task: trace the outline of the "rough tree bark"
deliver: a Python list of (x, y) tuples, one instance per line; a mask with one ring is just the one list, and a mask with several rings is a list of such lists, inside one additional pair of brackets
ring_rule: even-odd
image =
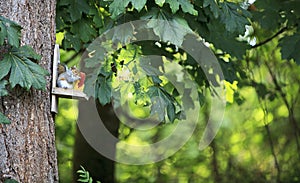
[[(0, 183), (9, 177), (20, 182), (29, 183), (35, 182), (42, 183), (46, 183), (58, 182), (58, 175), (55, 144), (54, 123), (52, 115), (50, 111), (50, 92), (51, 87), (50, 83), (51, 77), (47, 77), (47, 86), (46, 91), (41, 91), (31, 90), (27, 92), (19, 88), (12, 91), (9, 96), (0, 98), (0, 111), (4, 113), (13, 122), (9, 125), (0, 125)], [(51, 73), (51, 60), (55, 38), (55, 10), (56, 0), (45, 1), (41, 0), (0, 0), (0, 15), (12, 20), (23, 26), (21, 44), (27, 44), (32, 46), (38, 54), (42, 55), (41, 65)]]

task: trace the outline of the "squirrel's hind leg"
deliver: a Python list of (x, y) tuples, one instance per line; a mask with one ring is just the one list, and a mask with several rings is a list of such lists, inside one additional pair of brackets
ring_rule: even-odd
[(73, 85), (69, 83), (65, 80), (58, 80), (57, 82), (57, 86), (60, 88), (68, 89), (72, 89), (73, 87)]

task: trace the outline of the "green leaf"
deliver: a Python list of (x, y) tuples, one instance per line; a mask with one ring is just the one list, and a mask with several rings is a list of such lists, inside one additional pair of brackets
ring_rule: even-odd
[(96, 14), (93, 19), (93, 23), (94, 22), (96, 27), (99, 28), (103, 26), (104, 24), (104, 23), (102, 18), (103, 17), (98, 14)]
[(173, 17), (172, 17), (167, 13), (161, 10), (155, 9), (155, 8), (145, 16), (141, 18), (145, 19), (149, 19), (149, 21), (147, 24), (148, 28), (152, 28), (154, 32), (162, 41), (171, 43), (180, 47), (182, 43), (185, 35), (191, 32), (191, 30), (186, 21), (182, 18), (177, 16)]
[(152, 105), (151, 106), (151, 111), (150, 115), (153, 116), (158, 116), (159, 121), (161, 121), (161, 122), (165, 120), (165, 114), (167, 114), (168, 118), (171, 121), (169, 122), (174, 122), (175, 118), (177, 118), (176, 113), (175, 103), (176, 103), (175, 99), (168, 93), (163, 88), (155, 86), (151, 86), (148, 91), (147, 93), (151, 100)]
[(77, 180), (77, 181), (87, 183), (92, 183), (93, 181), (92, 177), (90, 177), (89, 172), (85, 170), (81, 165), (80, 168), (81, 166), (81, 170), (78, 170), (77, 173), (78, 173), (80, 178), (78, 179)]
[(33, 57), (37, 58), (37, 55), (30, 55), (29, 53), (25, 54), (23, 51), (29, 49), (25, 47), (23, 48), (19, 48), (21, 49), (14, 48), (10, 54), (5, 54), (3, 60), (5, 62), (11, 62), (11, 71), (9, 79), (10, 84), (13, 89), (18, 83), (21, 87), (22, 87), (28, 90), (32, 87), (36, 88), (37, 89), (45, 89), (46, 85), (45, 75), (49, 75), (47, 71), (37, 64), (31, 61), (27, 56)]
[(130, 24), (122, 24), (124, 25), (120, 25), (116, 27), (112, 38), (113, 42), (121, 42), (121, 43), (126, 45), (126, 44), (130, 43), (133, 38), (134, 40), (134, 27)]
[(33, 59), (37, 61), (38, 61), (42, 58), (41, 55), (37, 54), (33, 48), (29, 46), (25, 45), (23, 46), (19, 48), (18, 47), (17, 53), (19, 57), (23, 57), (23, 58), (25, 57)]
[(278, 26), (279, 25), (278, 20), (281, 18), (279, 13), (276, 10), (272, 9), (268, 9), (261, 12), (254, 12), (253, 15), (254, 18), (253, 19), (257, 21), (263, 29), (270, 30), (276, 29)]
[(136, 45), (128, 44), (126, 46), (126, 50), (125, 48), (121, 49), (119, 56), (118, 54), (118, 59), (120, 60), (124, 60), (126, 63), (126, 61), (128, 62), (134, 60), (138, 55), (139, 53), (140, 55), (139, 49)]
[(131, 2), (133, 6), (136, 10), (141, 11), (144, 7), (146, 4), (147, 0), (131, 0)]
[(179, 5), (184, 13), (189, 13), (189, 14), (197, 16), (198, 15), (198, 11), (194, 9), (194, 7), (189, 0), (166, 0), (166, 4), (167, 2), (170, 6), (171, 10), (173, 14), (177, 12), (179, 9)]
[(71, 1), (69, 0), (59, 0), (57, 3), (57, 5), (61, 6), (65, 6), (70, 5)]
[(6, 76), (7, 76), (11, 68), (11, 61), (9, 59), (5, 59), (5, 56), (0, 62), (0, 80), (4, 78)]
[(184, 88), (184, 93), (182, 99), (183, 102), (184, 100), (183, 106), (185, 110), (192, 109), (195, 107), (194, 102), (191, 96), (192, 89), (188, 88), (186, 88), (185, 90)]
[(200, 105), (201, 106), (202, 106), (206, 103), (206, 99), (204, 94), (200, 92), (198, 92), (198, 98)]
[(21, 28), (20, 26), (8, 25), (7, 28), (7, 36), (8, 42), (10, 45), (18, 48), (20, 45), (20, 39), (21, 31), (20, 33)]
[(163, 62), (161, 58), (162, 57), (160, 57), (156, 59), (151, 59), (147, 57), (141, 57), (139, 62), (140, 66), (145, 72), (148, 76), (156, 76), (164, 74), (160, 71), (163, 70)]
[(211, 11), (216, 19), (217, 18), (219, 17), (219, 12), (220, 10), (218, 5), (216, 1), (214, 0), (204, 0), (203, 2), (203, 6), (204, 8), (209, 6)]
[(8, 82), (7, 80), (4, 80), (0, 81), (0, 98), (2, 96), (6, 96), (8, 93), (8, 91), (7, 91), (5, 86), (9, 83)]
[[(254, 11), (253, 14), (253, 19), (257, 21), (261, 26), (263, 28), (267, 30), (272, 30), (277, 28), (280, 23), (279, 24), (280, 19), (282, 20), (281, 16), (279, 12), (282, 11), (283, 13), (283, 4), (288, 4), (284, 1), (276, 0), (265, 0), (263, 1), (259, 1), (255, 2), (256, 7), (259, 8), (260, 11)], [(272, 6), (269, 5), (272, 4)]]
[(194, 8), (194, 7), (190, 2), (189, 0), (178, 0), (179, 3), (183, 12), (185, 13), (189, 13), (189, 14), (197, 16), (198, 14), (198, 13)]
[(89, 14), (95, 16), (93, 17), (93, 21), (95, 24), (94, 26), (98, 28), (103, 27), (104, 25), (104, 16), (102, 10), (101, 12), (99, 8), (93, 7), (92, 9), (91, 7)]
[(250, 24), (247, 18), (251, 16), (251, 14), (245, 10), (241, 8), (241, 7), (234, 3), (228, 2), (222, 2), (224, 3), (220, 3), (221, 7), (221, 20), (224, 25), (225, 23), (226, 30), (232, 33), (232, 32), (236, 32), (240, 34), (243, 34), (245, 31), (245, 25)]
[(93, 24), (91, 20), (87, 19), (81, 19), (77, 21), (76, 21), (71, 28), (71, 32), (79, 37), (82, 41), (82, 42), (86, 43), (88, 42), (97, 36), (97, 32), (95, 28), (92, 26)]
[(151, 108), (151, 114), (149, 115), (154, 116), (156, 116), (157, 115), (160, 122), (164, 121), (165, 117), (165, 109), (167, 105), (166, 104), (163, 98), (162, 98), (158, 96), (156, 97), (152, 97), (151, 100), (152, 103)]
[(134, 93), (136, 96), (136, 100), (140, 98), (143, 98), (144, 96), (144, 92), (142, 91), (142, 87), (140, 83), (139, 82), (135, 82), (133, 83), (134, 89)]
[(3, 182), (6, 183), (19, 183), (19, 182), (13, 179), (7, 179)]
[(86, 0), (71, 0), (69, 4), (69, 10), (72, 21), (75, 22), (75, 21), (80, 19), (82, 15), (83, 11), (85, 13), (89, 13), (90, 7)]
[(175, 105), (171, 102), (169, 102), (167, 106), (167, 115), (170, 121), (173, 122), (174, 122), (174, 121), (176, 117), (175, 109)]
[(62, 42), (63, 47), (66, 51), (69, 48), (73, 48), (76, 52), (80, 51), (81, 47), (81, 42), (79, 36), (74, 35), (68, 32), (64, 35), (64, 38)]
[(4, 42), (5, 38), (7, 38), (8, 42), (8, 44), (15, 47), (19, 47), (20, 44), (21, 28), (18, 24), (12, 21), (1, 16), (0, 17), (0, 44), (1, 46)]
[(97, 78), (98, 80), (99, 70), (98, 68), (100, 67), (94, 67), (96, 68), (91, 71), (85, 72), (88, 73), (85, 79), (84, 85), (84, 89), (83, 90), (85, 94), (89, 97), (92, 97), (97, 98), (96, 92)]
[(210, 34), (208, 38), (207, 39), (208, 42), (212, 42), (216, 48), (222, 49), (225, 53), (229, 53), (231, 56), (236, 57), (239, 59), (243, 59), (243, 56), (248, 48), (250, 48), (250, 45), (245, 42), (237, 41), (236, 36), (238, 35), (227, 32), (224, 26), (216, 21), (212, 21), (206, 26), (208, 26)]
[(97, 74), (95, 69), (94, 72), (95, 73), (91, 73), (87, 75), (85, 79), (84, 92), (88, 97), (92, 97), (96, 98), (95, 92), (96, 88), (94, 87), (96, 87), (98, 72)]
[(72, 22), (71, 17), (70, 19), (70, 14), (68, 13), (68, 9), (63, 7), (60, 7), (60, 8), (56, 10), (56, 15), (55, 19), (56, 17), (55, 23), (56, 21), (56, 32), (59, 32), (60, 30), (62, 33), (67, 26), (65, 22)]
[[(11, 123), (9, 119), (0, 112), (0, 124), (10, 124)], [(6, 180), (10, 180), (12, 179), (8, 179)], [(5, 182), (6, 182), (6, 181), (5, 180)]]
[(110, 4), (109, 8), (110, 14), (111, 12), (111, 17), (112, 19), (116, 19), (118, 16), (126, 11), (126, 7), (127, 7), (130, 1), (131, 0), (115, 0)]
[(94, 68), (94, 72), (98, 67), (99, 69), (99, 63), (100, 65), (102, 61), (105, 60), (106, 49), (99, 44), (92, 44), (87, 48), (88, 54), (88, 59), (87, 57), (84, 61), (86, 69), (87, 68)]
[(77, 170), (77, 173), (81, 175), (78, 175), (81, 177), (83, 173), (84, 175), (85, 171), (86, 170)]
[(253, 88), (254, 86), (256, 91), (258, 95), (258, 97), (259, 97), (263, 99), (265, 99), (265, 98), (269, 92), (266, 85), (261, 83), (253, 83)]
[(110, 83), (111, 85), (111, 79), (107, 79), (103, 77), (98, 77), (98, 82), (97, 80), (98, 86), (98, 90), (95, 91), (98, 91), (96, 95), (101, 105), (104, 105), (110, 103), (112, 95), (112, 91), (111, 91), (112, 89)]
[(165, 117), (165, 111), (167, 106), (167, 102), (166, 102), (164, 97), (159, 88), (155, 86), (153, 86), (149, 88), (148, 94), (151, 99), (151, 103), (152, 103), (151, 107), (151, 111), (150, 115), (153, 116), (157, 116), (159, 121), (161, 122), (164, 121)]
[(289, 59), (287, 60), (294, 59), (297, 64), (300, 65), (300, 54), (299, 50), (300, 44), (300, 34), (298, 33), (293, 35), (284, 37), (281, 39), (280, 40), (279, 46), (281, 47), (281, 52), (283, 60), (284, 59)]
[(176, 0), (166, 0), (166, 4), (167, 2), (170, 6), (172, 13), (175, 14), (179, 9), (179, 5), (180, 5), (178, 1)]
[(5, 39), (7, 35), (7, 31), (6, 28), (3, 23), (0, 22), (0, 45), (3, 45)]
[(226, 62), (222, 60), (219, 61), (219, 62), (222, 69), (223, 74), (226, 80), (227, 81), (232, 83), (237, 80), (238, 80), (237, 75), (238, 71), (240, 71), (239, 67), (238, 69), (236, 65), (236, 63), (232, 61)]
[(136, 64), (135, 64), (132, 69), (132, 72), (135, 76), (137, 74), (138, 70)]
[(78, 170), (77, 173), (82, 173), (80, 172), (85, 173), (86, 172), (85, 168), (81, 165), (80, 166), (81, 170)]
[(164, 5), (165, 1), (166, 0), (155, 0), (155, 3), (161, 7)]
[(157, 85), (161, 83), (162, 83), (162, 81), (158, 76), (152, 75), (151, 77), (154, 84)]

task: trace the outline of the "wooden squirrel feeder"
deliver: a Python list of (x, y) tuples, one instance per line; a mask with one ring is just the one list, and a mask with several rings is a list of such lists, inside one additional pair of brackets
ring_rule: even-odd
[(83, 93), (82, 89), (75, 89), (77, 88), (69, 89), (61, 88), (57, 87), (58, 69), (58, 65), (60, 61), (60, 53), (59, 46), (60, 45), (56, 44), (54, 49), (53, 64), (52, 80), (51, 103), (51, 112), (59, 113), (58, 112), (58, 98), (62, 98), (77, 99), (88, 99), (88, 98), (84, 92)]

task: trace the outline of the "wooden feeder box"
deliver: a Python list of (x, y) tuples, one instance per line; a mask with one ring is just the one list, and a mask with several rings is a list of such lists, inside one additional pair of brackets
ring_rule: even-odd
[(51, 112), (59, 113), (58, 112), (58, 98), (62, 98), (79, 99), (88, 99), (88, 98), (85, 93), (79, 90), (73, 89), (66, 89), (57, 87), (58, 70), (58, 64), (60, 61), (60, 53), (59, 46), (60, 45), (56, 44), (54, 50), (53, 62), (52, 83), (52, 91), (51, 107)]

